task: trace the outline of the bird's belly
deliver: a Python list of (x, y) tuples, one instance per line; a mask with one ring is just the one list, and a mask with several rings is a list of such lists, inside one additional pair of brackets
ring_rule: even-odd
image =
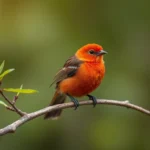
[(99, 70), (91, 70), (84, 72), (84, 68), (81, 69), (83, 69), (82, 72), (78, 72), (74, 77), (68, 78), (64, 80), (60, 83), (60, 90), (64, 93), (68, 94), (72, 96), (79, 97), (86, 95), (90, 93), (94, 90), (99, 86), (104, 75), (104, 73)]

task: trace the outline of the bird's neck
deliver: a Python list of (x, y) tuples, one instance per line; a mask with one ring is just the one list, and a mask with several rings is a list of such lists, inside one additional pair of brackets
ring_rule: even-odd
[(97, 59), (89, 60), (90, 59), (84, 60), (84, 62), (91, 63), (99, 63), (104, 64), (103, 56), (101, 56), (99, 57), (95, 58)]

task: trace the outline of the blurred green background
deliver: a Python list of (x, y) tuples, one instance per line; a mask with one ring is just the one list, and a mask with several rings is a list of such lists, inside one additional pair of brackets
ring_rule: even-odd
[[(23, 83), (25, 88), (37, 89), (40, 93), (31, 95), (21, 95), (16, 105), (24, 111), (29, 112), (35, 111), (48, 105), (55, 91), (54, 87), (48, 88), (55, 74), (62, 66), (67, 58), (73, 55), (78, 48), (88, 43), (97, 43), (102, 45), (109, 54), (105, 55), (106, 75), (100, 87), (93, 93), (96, 97), (101, 98), (121, 100), (129, 100), (133, 103), (144, 107), (150, 109), (150, 29), (150, 1), (146, 0), (125, 0), (127, 1), (113, 0), (56, 0), (0, 0), (0, 63), (6, 59), (5, 69), (14, 68), (17, 70), (5, 78), (2, 86), (17, 88)], [(35, 150), (48, 149), (75, 150), (91, 149), (112, 150), (118, 149), (125, 150), (150, 150), (150, 121), (149, 117), (133, 110), (119, 107), (99, 105), (94, 109), (90, 106), (81, 107), (76, 111), (69, 109), (64, 110), (62, 117), (56, 121), (44, 121), (42, 116), (18, 128), (15, 134), (10, 134), (0, 137), (0, 150), (25, 150), (30, 149)], [(0, 129), (19, 118), (16, 114), (9, 111), (0, 106)], [(11, 99), (13, 94), (7, 94)]]

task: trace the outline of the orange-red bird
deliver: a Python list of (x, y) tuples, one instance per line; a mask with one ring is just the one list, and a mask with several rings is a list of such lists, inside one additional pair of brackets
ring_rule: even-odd
[[(102, 46), (101, 46), (97, 44), (87, 44), (79, 49), (75, 54), (75, 55), (69, 58), (66, 62), (63, 67), (56, 75), (52, 84), (56, 83), (56, 91), (50, 105), (52, 105), (64, 103), (67, 96), (70, 97), (71, 101), (74, 102), (75, 108), (76, 109), (79, 105), (79, 103), (75, 97), (77, 97), (88, 96), (91, 101), (92, 99), (94, 107), (97, 103), (96, 99), (93, 95), (88, 95), (99, 86), (104, 76), (105, 72), (105, 67), (103, 57), (103, 55), (107, 53), (107, 52), (103, 50)], [(62, 110), (57, 110), (50, 112), (45, 115), (45, 119), (50, 118), (55, 119), (61, 115)]]

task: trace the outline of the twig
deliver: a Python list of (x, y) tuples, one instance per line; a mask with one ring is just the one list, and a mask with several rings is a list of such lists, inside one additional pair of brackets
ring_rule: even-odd
[[(1, 136), (9, 133), (14, 133), (18, 127), (31, 120), (33, 120), (33, 119), (38, 117), (48, 112), (55, 111), (53, 110), (64, 109), (74, 107), (74, 104), (71, 102), (68, 103), (60, 104), (52, 106), (47, 107), (43, 109), (30, 113), (25, 115), (18, 120), (7, 126), (1, 129), (0, 130), (0, 134)], [(97, 100), (98, 105), (99, 104), (114, 105), (124, 107), (130, 108), (132, 109), (148, 115), (150, 116), (150, 111), (143, 108), (139, 106), (129, 103), (129, 101), (124, 101), (108, 100), (102, 99), (100, 100), (101, 99)], [(91, 101), (83, 101), (78, 104), (82, 105), (93, 105), (93, 102)]]
[(11, 106), (5, 106), (6, 108), (7, 109), (11, 111), (16, 112)]
[[(14, 110), (16, 113), (19, 114), (20, 116), (24, 116), (26, 113), (21, 111), (20, 109), (18, 109), (15, 105), (15, 103), (12, 103), (4, 94), (2, 90), (0, 90), (0, 93), (4, 99), (11, 105), (11, 107), (8, 106), (8, 107), (6, 107), (8, 109), (12, 111)], [(13, 101), (14, 101), (14, 100)], [(11, 108), (12, 107), (12, 108)]]
[(17, 100), (18, 100), (18, 96), (14, 96), (14, 98), (12, 102), (12, 103), (14, 106)]

